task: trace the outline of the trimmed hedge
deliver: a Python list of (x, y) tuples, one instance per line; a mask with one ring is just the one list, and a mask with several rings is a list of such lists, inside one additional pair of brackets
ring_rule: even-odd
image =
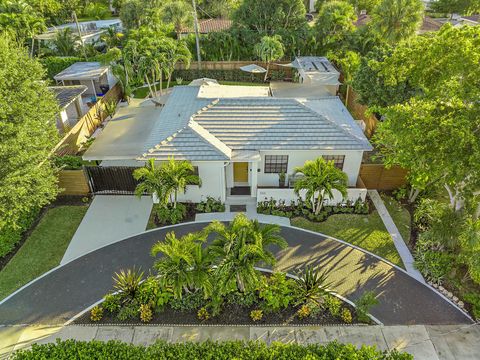
[(47, 73), (47, 77), (53, 81), (53, 77), (76, 62), (86, 61), (82, 58), (78, 57), (65, 57), (52, 56), (39, 59), (41, 64), (46, 68)]
[[(172, 79), (182, 78), (184, 82), (189, 82), (195, 79), (204, 78), (211, 78), (220, 81), (243, 82), (248, 82), (263, 83), (264, 78), (264, 74), (255, 75), (239, 70), (201, 70), (189, 69), (187, 70), (175, 70), (172, 76)], [(285, 72), (280, 70), (270, 70), (269, 73), (270, 80), (283, 80), (285, 77)]]
[(5, 227), (0, 230), (0, 258), (5, 256), (9, 254), (14, 248), (17, 243), (22, 239), (22, 234), (30, 228), (35, 221), (38, 216), (40, 211), (38, 209), (34, 209), (29, 213), (23, 216), (20, 220), (17, 228), (13, 228), (8, 226)]
[(332, 342), (325, 345), (314, 344), (305, 346), (294, 344), (273, 343), (269, 346), (262, 342), (247, 342), (233, 341), (217, 343), (208, 341), (203, 343), (180, 343), (174, 344), (159, 342), (154, 345), (146, 347), (133, 345), (116, 341), (110, 341), (106, 343), (98, 341), (84, 342), (69, 340), (62, 342), (58, 340), (56, 344), (33, 345), (31, 350), (26, 350), (15, 353), (12, 359), (19, 360), (42, 359), (114, 359), (118, 360), (125, 359), (131, 360), (136, 359), (173, 359), (177, 360), (208, 359), (246, 359), (250, 360), (259, 359), (313, 359), (325, 359), (348, 360), (352, 359), (379, 360), (409, 360), (414, 358), (410, 354), (394, 351), (388, 354), (378, 351), (375, 347), (367, 346), (357, 349), (353, 344), (343, 344)]

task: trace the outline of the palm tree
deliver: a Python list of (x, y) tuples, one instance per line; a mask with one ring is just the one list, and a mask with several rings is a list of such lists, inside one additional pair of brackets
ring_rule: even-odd
[(168, 162), (162, 165), (161, 171), (161, 175), (164, 185), (165, 183), (164, 191), (165, 191), (164, 195), (169, 197), (171, 202), (173, 202), (174, 208), (176, 208), (178, 195), (178, 192), (185, 193), (187, 189), (187, 185), (201, 185), (201, 180), (198, 175), (195, 174), (193, 165), (188, 161), (178, 161), (171, 157)]
[(260, 226), (257, 220), (250, 221), (244, 214), (238, 214), (228, 226), (217, 221), (212, 222), (205, 230), (206, 234), (214, 233), (216, 236), (209, 248), (213, 257), (215, 257), (217, 266), (215, 270), (216, 282), (220, 294), (224, 294), (230, 290), (237, 289), (241, 292), (248, 290), (253, 290), (258, 282), (258, 274), (254, 267), (258, 263), (262, 261), (268, 265), (274, 265), (276, 259), (271, 252), (267, 250), (268, 246), (274, 244), (283, 248), (287, 246), (286, 242), (279, 234), (280, 230), (280, 226), (270, 224)]
[(192, 9), (190, 5), (184, 1), (177, 0), (168, 2), (163, 6), (162, 11), (163, 17), (162, 19), (164, 22), (173, 24), (177, 35), (177, 39), (180, 39), (181, 29), (185, 27), (193, 25)]
[(165, 58), (164, 69), (167, 79), (167, 88), (169, 88), (171, 80), (172, 75), (178, 62), (183, 62), (187, 68), (190, 66), (191, 54), (186, 43), (182, 41), (183, 42), (175, 42), (165, 49)]
[(313, 212), (318, 215), (322, 207), (325, 198), (332, 199), (333, 197), (333, 190), (338, 190), (344, 198), (347, 192), (348, 178), (344, 172), (336, 168), (333, 161), (326, 162), (322, 157), (320, 157), (313, 161), (306, 161), (303, 167), (297, 167), (295, 170), (295, 175), (300, 173), (303, 175), (296, 180), (294, 184), (294, 191), (298, 196), (301, 190), (306, 190), (306, 199), (310, 199)]
[(175, 236), (174, 232), (170, 232), (166, 236), (165, 240), (158, 242), (152, 247), (151, 253), (153, 257), (160, 253), (164, 256), (154, 264), (163, 285), (172, 287), (175, 298), (182, 298), (182, 294), (190, 292), (193, 290), (203, 290), (205, 297), (211, 296), (212, 285), (210, 273), (211, 271), (211, 262), (207, 251), (201, 247), (206, 238), (203, 233), (191, 233), (179, 239)]
[(264, 81), (266, 81), (268, 77), (269, 68), (272, 61), (276, 61), (281, 59), (284, 55), (284, 47), (281, 41), (282, 39), (278, 34), (273, 36), (266, 36), (262, 37), (261, 42), (255, 46), (255, 51), (257, 55), (262, 61), (267, 62), (267, 70), (265, 74)]
[(73, 56), (77, 54), (78, 45), (79, 37), (73, 33), (72, 29), (67, 27), (67, 28), (59, 30), (56, 34), (53, 44), (55, 48), (57, 55), (62, 56)]
[(165, 190), (164, 181), (163, 181), (161, 169), (156, 167), (154, 159), (149, 159), (142, 168), (135, 169), (133, 173), (134, 180), (141, 181), (136, 187), (135, 192), (136, 196), (140, 197), (146, 193), (155, 194), (161, 203), (166, 204), (168, 201), (168, 196), (164, 196)]

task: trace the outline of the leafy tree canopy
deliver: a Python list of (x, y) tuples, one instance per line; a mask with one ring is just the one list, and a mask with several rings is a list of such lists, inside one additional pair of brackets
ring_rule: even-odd
[(59, 109), (52, 92), (47, 89), (45, 83), (41, 81), (45, 74), (40, 64), (36, 61), (29, 58), (25, 50), (4, 34), (0, 38), (0, 76), (1, 80), (0, 85), (0, 161), (2, 165), (0, 169), (0, 230), (6, 226), (16, 226), (20, 220), (34, 209), (38, 209), (54, 199), (57, 193), (56, 178), (53, 167), (50, 162), (46, 159), (58, 138), (55, 121)]
[(251, 30), (259, 33), (274, 34), (278, 29), (295, 30), (307, 25), (305, 17), (306, 11), (302, 0), (266, 0), (262, 1), (252, 0), (244, 0), (233, 15), (233, 19), (235, 27)]
[(456, 13), (464, 15), (470, 15), (475, 14), (480, 12), (480, 2), (477, 0), (436, 0), (431, 4), (432, 10), (439, 12), (453, 14), (451, 13)]

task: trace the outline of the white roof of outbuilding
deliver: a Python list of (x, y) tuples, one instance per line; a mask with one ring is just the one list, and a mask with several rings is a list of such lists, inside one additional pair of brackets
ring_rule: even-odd
[(108, 66), (103, 65), (99, 62), (77, 62), (62, 71), (58, 74), (54, 76), (54, 79), (58, 81), (65, 80), (97, 80), (104, 74), (108, 71)]

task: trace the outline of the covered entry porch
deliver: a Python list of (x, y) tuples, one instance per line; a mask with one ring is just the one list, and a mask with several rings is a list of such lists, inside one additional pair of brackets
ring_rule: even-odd
[(226, 191), (227, 197), (235, 196), (250, 197), (256, 198), (256, 196), (258, 177), (258, 165), (261, 159), (260, 155), (258, 151), (234, 151), (232, 155), (232, 160), (226, 165), (225, 170), (227, 193)]

